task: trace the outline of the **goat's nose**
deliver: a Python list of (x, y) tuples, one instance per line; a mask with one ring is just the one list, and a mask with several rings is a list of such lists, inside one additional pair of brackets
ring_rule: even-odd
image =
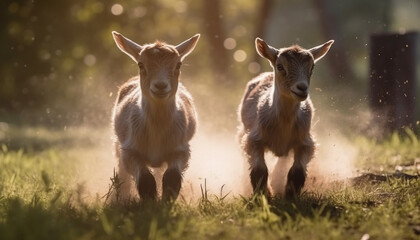
[(300, 83), (296, 85), (297, 89), (303, 92), (304, 92), (308, 89), (308, 85), (304, 83)]
[(159, 82), (155, 84), (154, 83), (154, 87), (159, 90), (163, 90), (167, 88), (168, 84), (164, 82)]

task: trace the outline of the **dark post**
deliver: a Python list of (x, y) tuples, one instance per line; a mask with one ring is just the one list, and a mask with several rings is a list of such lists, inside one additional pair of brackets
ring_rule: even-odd
[(418, 35), (416, 31), (403, 34), (376, 34), (371, 36), (370, 69), (370, 91), (369, 95), (370, 103), (374, 116), (374, 123), (383, 124), (386, 131), (394, 131), (406, 127), (412, 128), (415, 126), (416, 100), (416, 85), (417, 45)]

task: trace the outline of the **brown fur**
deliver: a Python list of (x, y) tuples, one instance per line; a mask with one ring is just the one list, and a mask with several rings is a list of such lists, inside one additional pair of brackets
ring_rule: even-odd
[(267, 150), (273, 152), (277, 157), (288, 156), (290, 151), (294, 151), (294, 163), (289, 172), (286, 187), (286, 196), (291, 197), (301, 192), (306, 176), (306, 166), (313, 156), (315, 149), (315, 143), (310, 131), (313, 108), (312, 103), (308, 95), (308, 89), (314, 63), (314, 57), (310, 50), (306, 50), (296, 46), (277, 50), (267, 45), (262, 41), (256, 41), (258, 53), (268, 59), (273, 67), (273, 72), (264, 73), (255, 78), (248, 83), (241, 103), (239, 107), (239, 120), (241, 124), (239, 128), (239, 135), (241, 144), (250, 165), (250, 175), (254, 193), (261, 192), (269, 194), (267, 184), (268, 172), (263, 153)]
[[(140, 70), (140, 75), (129, 80), (121, 86), (118, 95), (113, 111), (113, 124), (116, 154), (119, 160), (119, 175), (123, 182), (121, 189), (123, 195), (128, 195), (132, 178), (134, 178), (141, 198), (157, 198), (155, 181), (149, 168), (160, 167), (165, 163), (168, 167), (163, 177), (163, 199), (175, 199), (179, 192), (183, 171), (187, 168), (190, 155), (190, 147), (189, 142), (195, 134), (197, 118), (192, 98), (185, 88), (178, 80), (180, 71), (178, 66), (182, 60), (182, 53), (178, 52), (177, 47), (160, 42), (141, 46), (138, 55), (130, 54), (133, 59), (137, 59)], [(134, 52), (124, 40), (115, 35), (117, 44), (125, 52)]]

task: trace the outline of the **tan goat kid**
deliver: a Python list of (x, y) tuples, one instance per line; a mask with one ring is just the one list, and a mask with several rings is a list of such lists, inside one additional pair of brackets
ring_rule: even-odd
[(181, 63), (186, 56), (191, 53), (199, 39), (199, 34), (175, 46), (160, 42), (152, 44), (140, 45), (128, 39), (116, 32), (112, 32), (115, 41), (119, 49), (133, 59), (138, 64), (140, 75), (129, 80), (120, 87), (113, 111), (113, 125), (115, 136), (115, 148), (119, 163), (118, 173), (122, 184), (119, 189), (120, 196), (128, 196), (133, 177), (139, 194), (142, 199), (157, 199), (156, 181), (151, 172), (151, 168), (163, 166), (166, 162), (167, 167), (162, 180), (162, 200), (175, 200), (180, 192), (183, 171), (187, 168), (190, 155), (190, 149), (189, 142), (195, 133), (197, 118), (192, 98), (186, 89), (179, 81)]
[(332, 40), (311, 49), (307, 50), (297, 46), (293, 46), (286, 48), (276, 49), (268, 45), (261, 39), (257, 38), (255, 42), (257, 51), (259, 55), (269, 60), (274, 72), (263, 73), (249, 82), (239, 108), (239, 119), (241, 123), (239, 133), (241, 144), (250, 165), (250, 179), (255, 194), (259, 192), (270, 195), (267, 185), (268, 171), (264, 156), (266, 149), (272, 152), (278, 157), (287, 156), (292, 149), (294, 153), (294, 162), (288, 173), (285, 196), (291, 198), (300, 193), (305, 181), (307, 164), (314, 155), (315, 145), (310, 132), (313, 107), (309, 95), (309, 86), (314, 64), (326, 54), (333, 43)]

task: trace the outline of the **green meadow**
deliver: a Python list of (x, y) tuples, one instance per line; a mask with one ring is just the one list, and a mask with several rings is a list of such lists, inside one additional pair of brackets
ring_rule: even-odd
[[(358, 177), (335, 183), (335, 187), (318, 192), (309, 190), (293, 201), (288, 201), (280, 197), (271, 199), (260, 196), (253, 197), (237, 195), (227, 197), (209, 192), (202, 185), (203, 191), (201, 197), (194, 202), (187, 202), (180, 199), (171, 205), (158, 202), (142, 202), (137, 200), (121, 203), (106, 202), (105, 197), (99, 195), (87, 198), (80, 180), (80, 174), (86, 171), (86, 162), (90, 164), (101, 164), (93, 156), (98, 153), (98, 140), (104, 133), (99, 129), (84, 129), (60, 130), (49, 130), (42, 128), (19, 128), (10, 126), (2, 127), (2, 143), (0, 154), (0, 240), (13, 239), (418, 239), (420, 232), (420, 180), (418, 179), (420, 150), (419, 139), (409, 131), (403, 135), (395, 134), (380, 141), (359, 137), (353, 139), (358, 149), (356, 164), (360, 172)], [(112, 180), (108, 179), (106, 184), (110, 186)]]

